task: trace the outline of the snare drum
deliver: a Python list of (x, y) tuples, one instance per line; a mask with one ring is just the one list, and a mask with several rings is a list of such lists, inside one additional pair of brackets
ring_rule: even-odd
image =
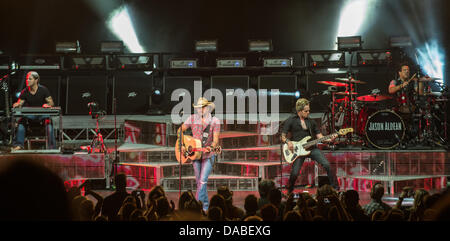
[(382, 110), (376, 112), (369, 116), (365, 128), (365, 132), (368, 142), (377, 148), (382, 149), (391, 149), (397, 147), (403, 139), (405, 135), (405, 125), (403, 119), (396, 113), (390, 110)]

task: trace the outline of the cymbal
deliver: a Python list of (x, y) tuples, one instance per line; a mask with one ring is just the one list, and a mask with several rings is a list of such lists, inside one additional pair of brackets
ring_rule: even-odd
[[(336, 92), (337, 95), (350, 95), (350, 92), (346, 91), (344, 92)], [(352, 92), (352, 95), (356, 95), (359, 93), (355, 92)]]
[(438, 80), (440, 80), (443, 78), (428, 77), (430, 78), (424, 78), (417, 80), (420, 82), (430, 82)]
[(317, 83), (322, 84), (334, 86), (340, 87), (344, 87), (348, 85), (348, 84), (343, 83), (339, 82), (329, 81), (317, 81)]
[(442, 93), (440, 92), (427, 92), (422, 95), (427, 96), (433, 96), (438, 97), (442, 96)]
[(345, 78), (335, 78), (335, 80), (346, 82), (356, 83), (361, 84), (365, 84), (366, 82), (358, 80), (351, 79)]
[(381, 101), (391, 99), (393, 98), (391, 96), (383, 95), (366, 95), (364, 96), (360, 96), (356, 98), (358, 101), (371, 102)]
[(339, 103), (347, 101), (346, 100), (345, 96), (344, 98), (338, 99), (335, 100), (336, 103)]

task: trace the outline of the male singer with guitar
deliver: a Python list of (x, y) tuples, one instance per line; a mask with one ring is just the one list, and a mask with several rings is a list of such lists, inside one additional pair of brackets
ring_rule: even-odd
[[(190, 116), (182, 125), (178, 130), (178, 136), (180, 136), (180, 129), (183, 133), (190, 127), (192, 131), (192, 137), (201, 141), (201, 145), (206, 149), (198, 160), (194, 160), (193, 164), (197, 186), (196, 193), (196, 198), (203, 203), (203, 210), (207, 212), (209, 205), (209, 201), (207, 189), (207, 184), (208, 178), (212, 170), (213, 164), (216, 158), (215, 153), (211, 151), (219, 145), (220, 122), (218, 118), (212, 117), (211, 113), (215, 107), (214, 103), (210, 102), (205, 98), (201, 97), (198, 100), (196, 105), (193, 105), (197, 113)], [(182, 154), (186, 151), (184, 146), (182, 146)]]
[[(19, 108), (23, 106), (32, 107), (38, 107), (49, 108), (54, 106), (54, 103), (50, 94), (49, 90), (44, 86), (39, 84), (40, 77), (38, 73), (34, 71), (27, 72), (26, 83), (27, 87), (23, 89), (16, 103), (13, 104), (12, 108)], [(45, 120), (46, 129), (48, 136), (48, 147), (52, 150), (55, 146), (55, 138), (53, 134), (53, 127), (49, 116), (34, 116), (30, 115), (22, 118), (18, 121), (18, 126), (14, 146), (11, 150), (18, 150), (23, 149), (26, 129), (25, 128), (26, 120), (31, 121), (38, 121)]]
[[(296, 107), (297, 114), (291, 117), (284, 122), (284, 124), (281, 135), (281, 141), (287, 144), (290, 151), (292, 152), (294, 148), (292, 141), (299, 141), (308, 136), (315, 137), (319, 139), (323, 137), (323, 136), (320, 132), (316, 122), (308, 118), (310, 111), (309, 100), (302, 98), (297, 100)], [(304, 162), (305, 158), (309, 157), (323, 166), (327, 172), (330, 183), (337, 191), (339, 187), (338, 187), (335, 173), (331, 171), (329, 162), (317, 147), (313, 147), (309, 156), (301, 156), (296, 159), (293, 164), (291, 170), (289, 181), (288, 194), (292, 192), (299, 173)], [(290, 132), (292, 136), (291, 140), (287, 140), (287, 134)]]

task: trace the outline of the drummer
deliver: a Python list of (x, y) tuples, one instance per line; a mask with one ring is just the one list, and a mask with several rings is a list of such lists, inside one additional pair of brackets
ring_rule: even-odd
[(410, 76), (410, 66), (406, 63), (400, 63), (398, 71), (398, 78), (391, 81), (388, 90), (390, 95), (394, 95), (397, 97), (395, 106), (393, 110), (399, 114), (405, 122), (407, 132), (406, 133), (406, 141), (408, 142), (412, 141), (419, 131), (417, 125), (413, 124), (413, 119), (411, 114), (414, 113), (416, 107), (414, 104), (414, 97), (418, 92), (420, 96), (424, 95), (424, 91), (423, 80), (429, 79), (429, 77), (424, 77), (420, 78), (420, 82), (416, 75)]
[[(389, 90), (389, 94), (396, 95), (398, 98), (398, 111), (402, 113), (412, 113), (412, 106), (411, 102), (414, 96), (418, 90), (419, 95), (423, 95), (423, 82), (418, 81), (415, 73), (411, 78), (410, 75), (410, 69), (408, 63), (403, 63), (399, 65), (398, 74), (398, 78), (390, 82), (388, 92)], [(422, 76), (421, 80), (429, 78), (430, 77), (423, 78)], [(413, 84), (410, 83), (413, 82)]]

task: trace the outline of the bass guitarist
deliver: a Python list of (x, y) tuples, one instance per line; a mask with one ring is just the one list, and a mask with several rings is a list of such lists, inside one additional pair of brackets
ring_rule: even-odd
[[(197, 104), (193, 106), (197, 113), (190, 116), (182, 125), (178, 130), (178, 134), (181, 134), (180, 131), (184, 132), (190, 127), (192, 131), (192, 137), (201, 141), (203, 147), (206, 147), (206, 151), (202, 153), (202, 157), (197, 160), (193, 161), (193, 164), (197, 187), (196, 190), (196, 199), (203, 203), (203, 209), (205, 212), (208, 210), (209, 204), (207, 188), (207, 184), (208, 178), (212, 170), (214, 161), (216, 157), (214, 152), (211, 151), (219, 145), (220, 122), (218, 118), (212, 117), (211, 113), (215, 107), (214, 103), (210, 102), (205, 98), (202, 97), (198, 99)], [(184, 147), (182, 147), (182, 153), (185, 152)]]
[[(310, 111), (309, 101), (305, 98), (297, 99), (296, 106), (297, 114), (287, 119), (284, 123), (281, 135), (281, 141), (287, 144), (291, 152), (295, 149), (294, 148), (292, 141), (299, 141), (308, 136), (319, 138), (324, 137), (320, 132), (316, 122), (308, 118)], [(331, 169), (328, 161), (323, 154), (317, 147), (313, 147), (309, 156), (299, 156), (294, 162), (291, 168), (290, 179), (289, 177), (288, 195), (294, 190), (294, 186), (297, 179), (305, 158), (309, 157), (323, 166), (327, 172), (328, 178), (330, 183), (337, 191), (339, 188), (335, 173)], [(287, 139), (287, 133), (291, 133), (291, 140)], [(326, 141), (333, 141), (330, 139)]]

